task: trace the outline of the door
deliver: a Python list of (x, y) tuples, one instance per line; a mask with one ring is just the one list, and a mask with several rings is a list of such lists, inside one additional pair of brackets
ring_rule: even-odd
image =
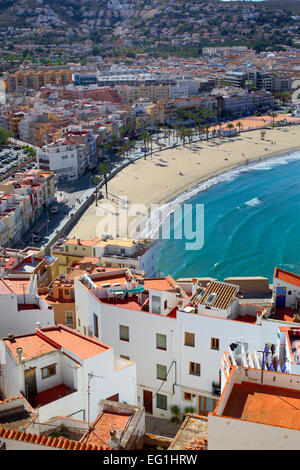
[(207, 416), (209, 414), (207, 413), (213, 412), (217, 404), (218, 400), (216, 399), (206, 397), (202, 396), (199, 396), (199, 415)]
[(155, 313), (160, 314), (161, 312), (161, 298), (158, 296), (154, 296), (153, 294), (152, 299), (152, 312)]
[(286, 288), (284, 287), (277, 287), (276, 292), (276, 307), (279, 308), (285, 308), (286, 304)]
[(150, 391), (144, 390), (143, 393), (143, 406), (145, 407), (145, 411), (152, 414), (153, 410), (152, 399), (152, 392)]
[(37, 394), (36, 374), (36, 370), (34, 367), (24, 371), (25, 383), (25, 394), (27, 398)]

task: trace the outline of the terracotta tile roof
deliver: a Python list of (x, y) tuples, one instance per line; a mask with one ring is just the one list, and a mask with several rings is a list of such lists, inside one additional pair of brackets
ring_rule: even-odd
[(285, 428), (300, 430), (300, 402), (299, 391), (295, 390), (277, 387), (246, 382), (239, 384), (234, 384), (233, 388), (225, 407), (222, 416), (236, 418), (248, 421), (260, 423), (272, 426), (279, 426)]
[(207, 450), (208, 442), (207, 438), (206, 438), (199, 440), (191, 441), (190, 444), (184, 447), (187, 450)]
[(3, 404), (14, 401), (19, 399), (23, 399), (23, 396), (22, 395), (18, 395), (13, 397), (12, 397), (2, 400), (0, 400), (0, 405)]
[(57, 349), (35, 334), (31, 334), (29, 335), (16, 337), (12, 340), (4, 339), (4, 342), (9, 350), (10, 350), (15, 360), (18, 360), (18, 356), (15, 350), (19, 347), (23, 348), (22, 349), (22, 357), (26, 359), (26, 360), (34, 358), (47, 353), (52, 352)]
[(112, 348), (102, 343), (95, 338), (91, 338), (83, 335), (72, 329), (66, 327), (62, 325), (56, 325), (58, 326), (48, 327), (42, 328), (37, 330), (37, 334), (41, 334), (45, 339), (45, 341), (49, 340), (55, 344), (56, 344), (71, 352), (81, 359), (86, 359), (97, 355)]
[(27, 442), (31, 444), (42, 445), (50, 447), (54, 447), (58, 449), (71, 450), (104, 450), (104, 447), (99, 445), (94, 445), (87, 443), (87, 444), (76, 441), (66, 439), (62, 437), (57, 438), (55, 437), (49, 437), (46, 435), (39, 435), (18, 431), (7, 429), (2, 427), (0, 430), (0, 438), (9, 439), (17, 441)]
[(280, 280), (296, 286), (299, 287), (300, 287), (300, 276), (296, 274), (286, 271), (277, 267), (276, 266), (274, 273), (274, 278), (276, 278)]
[(92, 426), (92, 430), (87, 432), (86, 436), (82, 439), (82, 443), (95, 445), (98, 446), (104, 445), (108, 446), (108, 443), (110, 439), (110, 432), (113, 428), (116, 432), (116, 435), (118, 438), (119, 432), (125, 432), (128, 426), (132, 416), (106, 412), (101, 412), (100, 414), (94, 422)]

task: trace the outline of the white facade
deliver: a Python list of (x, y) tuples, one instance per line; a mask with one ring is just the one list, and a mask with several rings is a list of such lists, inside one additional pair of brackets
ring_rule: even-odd
[[(162, 380), (157, 378), (157, 365), (165, 366), (168, 375), (159, 393), (167, 397), (166, 409), (157, 408), (156, 398), (153, 402), (153, 414), (162, 417), (170, 417), (170, 406), (176, 404), (183, 410), (186, 406), (193, 406), (197, 412), (204, 411), (209, 412), (218, 399), (213, 382), (218, 387), (221, 379), (220, 364), (223, 352), (228, 350), (231, 343), (235, 341), (249, 342), (249, 347), (259, 349), (263, 348), (266, 342), (277, 344), (278, 321), (272, 320), (255, 321), (259, 306), (244, 305), (240, 306), (235, 298), (226, 310), (206, 308), (203, 304), (198, 306), (198, 314), (194, 313), (192, 307), (184, 308), (191, 300), (178, 296), (176, 292), (149, 289), (149, 311), (145, 311), (117, 303), (110, 304), (104, 289), (92, 292), (78, 280), (75, 279), (76, 316), (80, 323), (78, 330), (93, 333), (93, 313), (98, 317), (99, 339), (114, 347), (116, 354), (128, 357), (137, 363), (138, 405), (144, 405), (143, 397), (145, 389), (154, 395), (162, 384)], [(128, 327), (129, 341), (120, 340), (120, 325)], [(158, 349), (157, 344), (157, 334), (165, 336), (166, 350)], [(194, 335), (194, 346), (185, 345), (185, 332)], [(253, 322), (237, 320), (238, 315), (243, 316), (247, 314), (255, 316)], [(190, 370), (190, 363), (199, 364), (200, 376)], [(203, 402), (202, 397), (207, 398), (206, 410), (201, 409)], [(141, 294), (143, 303), (147, 295)], [(177, 311), (171, 315), (173, 309)]]
[(78, 179), (86, 170), (89, 166), (89, 162), (87, 162), (86, 150), (84, 145), (76, 144), (65, 144), (59, 141), (45, 146), (37, 152), (37, 164), (39, 169), (50, 171), (54, 172), (57, 176), (57, 182), (68, 181), (72, 181)]
[[(230, 395), (235, 384), (247, 383), (258, 385), (257, 390), (260, 390), (259, 384), (261, 384), (261, 371), (256, 369), (251, 370), (241, 367), (234, 369), (228, 379), (217, 408), (214, 413), (208, 415), (208, 450), (300, 450), (300, 434), (299, 429), (291, 427), (288, 424), (283, 426), (282, 417), (284, 414), (279, 417), (278, 424), (275, 424), (277, 418), (273, 414), (268, 403), (262, 413), (260, 422), (260, 415), (256, 408), (254, 415), (252, 415), (248, 408), (247, 418), (237, 418), (222, 414), (229, 399)], [(299, 394), (299, 376), (268, 371), (264, 371), (263, 376), (263, 386), (269, 386), (268, 394), (272, 396), (274, 404), (276, 408), (287, 406), (284, 401), (284, 397), (282, 401), (278, 398), (278, 388), (279, 386), (282, 390), (283, 397), (285, 388), (291, 390)], [(291, 404), (292, 413), (296, 413), (299, 411)], [(262, 397), (258, 403), (258, 407), (262, 407)], [(272, 387), (276, 387), (277, 389), (272, 395)]]
[[(37, 292), (17, 294), (7, 287), (5, 293), (0, 293), (0, 337), (5, 337), (12, 332), (15, 335), (22, 335), (32, 333), (36, 327), (38, 322), (43, 326), (49, 325), (54, 323), (54, 312), (51, 306), (41, 299), (37, 294)], [(9, 284), (9, 279), (4, 280), (6, 281), (0, 280), (1, 284), (4, 282)], [(22, 276), (18, 276), (20, 280), (20, 284), (22, 284)]]
[[(47, 343), (54, 344), (46, 333), (52, 329), (59, 329), (71, 337), (71, 335), (81, 338), (82, 344), (77, 353), (66, 347), (64, 343), (55, 345), (51, 351), (41, 354), (35, 354), (28, 359), (23, 357), (21, 362), (12, 354), (13, 344), (16, 340), (19, 348), (22, 343), (22, 338), (16, 337), (9, 349), (9, 340), (1, 341), (1, 349), (4, 353), (4, 360), (2, 364), (2, 374), (0, 378), (0, 389), (3, 396), (8, 397), (19, 395), (21, 391), (30, 403), (31, 398), (25, 383), (25, 371), (35, 369), (36, 393), (38, 394), (63, 384), (70, 389), (69, 393), (62, 397), (58, 396), (50, 402), (38, 407), (39, 423), (57, 416), (72, 416), (77, 419), (94, 421), (99, 413), (99, 402), (103, 399), (107, 399), (118, 394), (119, 401), (136, 405), (136, 368), (134, 363), (114, 356), (114, 352), (112, 348), (100, 344), (97, 340), (85, 337), (61, 325), (38, 330), (32, 336), (36, 335)], [(86, 357), (84, 353), (87, 341), (100, 345), (99, 352)], [(43, 379), (41, 369), (55, 364), (55, 374)]]
[(100, 257), (102, 266), (122, 267), (139, 270), (145, 272), (146, 277), (154, 277), (157, 273), (157, 262), (156, 264), (157, 257), (158, 245), (156, 241), (151, 241), (148, 248), (142, 247), (139, 241), (135, 244), (128, 245), (120, 243), (120, 240), (116, 239), (104, 244), (95, 245), (93, 248), (93, 257)]

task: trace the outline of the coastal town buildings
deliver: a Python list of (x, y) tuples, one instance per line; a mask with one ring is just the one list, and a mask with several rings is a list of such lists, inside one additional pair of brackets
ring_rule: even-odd
[(82, 240), (77, 238), (69, 239), (61, 244), (56, 244), (51, 247), (51, 254), (59, 259), (59, 273), (66, 274), (70, 265), (73, 261), (81, 262), (85, 257), (98, 258), (100, 266), (111, 268), (127, 268), (139, 270), (145, 272), (147, 277), (154, 276), (157, 272), (156, 259), (158, 247), (156, 240), (145, 239), (143, 240), (137, 240), (121, 238), (106, 237), (103, 239), (97, 237), (92, 240)]
[(37, 153), (37, 165), (40, 170), (53, 172), (56, 176), (58, 183), (66, 181), (73, 181), (79, 178), (90, 167), (89, 156), (85, 144), (79, 144), (70, 137), (64, 137), (64, 138), (42, 147)]
[(139, 450), (143, 448), (145, 435), (145, 413), (143, 408), (132, 405), (106, 400), (99, 400), (99, 413), (96, 419), (91, 423), (87, 421), (64, 416), (59, 416), (43, 422), (38, 421), (38, 415), (23, 395), (22, 395), (0, 401), (0, 442), (1, 450), (110, 450)]
[(35, 71), (29, 70), (19, 71), (12, 74), (7, 74), (7, 91), (10, 92), (19, 91), (23, 91), (29, 89), (34, 89), (35, 91), (39, 91), (41, 87), (42, 87), (48, 84), (57, 85), (65, 85), (72, 82), (72, 75), (70, 71), (64, 67), (55, 67), (51, 68), (45, 67), (41, 67), (40, 69)]
[(4, 357), (1, 366), (0, 388), (3, 398), (23, 395), (38, 415), (38, 421), (43, 422), (58, 416), (68, 416), (90, 422), (94, 421), (99, 414), (99, 405), (102, 398), (136, 405), (136, 376), (135, 363), (115, 356), (112, 348), (102, 343), (98, 339), (87, 337), (62, 325), (37, 328), (34, 333), (19, 336), (11, 335), (1, 340), (1, 352)]
[(25, 218), (27, 218), (29, 223), (40, 215), (45, 208), (49, 207), (55, 198), (56, 183), (56, 179), (53, 172), (36, 169), (32, 169), (28, 171), (21, 170), (16, 172), (13, 177), (11, 176), (3, 179), (0, 183), (0, 191), (8, 195), (24, 196), (28, 202), (27, 203), (27, 209), (24, 213)]
[[(74, 279), (76, 312), (79, 331), (98, 336), (101, 340), (113, 345), (117, 353), (137, 362), (138, 403), (143, 404), (147, 412), (165, 418), (171, 416), (170, 405), (178, 405), (182, 410), (190, 405), (200, 414), (206, 415), (214, 409), (219, 398), (221, 383), (221, 374), (220, 363), (223, 352), (228, 350), (231, 343), (235, 342), (240, 349), (247, 346), (260, 350), (267, 343), (276, 344), (278, 328), (282, 321), (282, 313), (277, 309), (275, 299), (266, 299), (260, 306), (240, 297), (238, 286), (212, 280), (208, 282), (206, 288), (201, 286), (203, 281), (195, 279), (190, 282), (189, 294), (184, 290), (187, 284), (174, 281), (171, 277), (150, 279), (135, 277), (133, 273), (117, 270), (106, 273), (100, 273)], [(294, 324), (292, 315), (283, 317), (288, 324)], [(151, 400), (160, 387), (159, 396)], [(143, 338), (139, 336), (139, 331), (143, 331)], [(95, 330), (95, 319), (99, 328)], [(141, 358), (141, 350), (145, 352)]]
[(38, 324), (42, 326), (50, 325), (54, 323), (54, 316), (53, 309), (43, 300), (39, 297), (35, 274), (8, 274), (4, 277), (0, 278), (0, 336), (5, 337), (10, 334), (21, 335), (28, 334), (32, 332)]

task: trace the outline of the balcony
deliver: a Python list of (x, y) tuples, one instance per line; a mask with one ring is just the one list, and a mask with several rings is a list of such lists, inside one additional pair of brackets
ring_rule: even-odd
[(28, 401), (33, 408), (42, 407), (56, 401), (69, 395), (77, 391), (72, 389), (71, 389), (64, 384), (61, 384), (56, 386), (38, 393), (38, 394), (32, 396), (28, 398)]

